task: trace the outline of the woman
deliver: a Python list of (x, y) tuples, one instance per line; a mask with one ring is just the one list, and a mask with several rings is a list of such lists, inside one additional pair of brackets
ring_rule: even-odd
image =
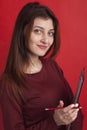
[[(53, 59), (58, 51), (60, 46), (59, 35), (59, 24), (57, 19), (51, 10), (47, 7), (42, 5), (37, 2), (33, 2), (35, 3), (30, 3), (24, 6), (20, 12), (17, 18), (13, 34), (10, 48), (6, 65), (5, 70), (1, 78), (0, 82), (1, 108), (3, 116), (4, 130), (66, 130), (68, 125), (68, 124), (72, 123), (72, 130), (78, 130), (76, 129), (82, 130), (82, 123), (83, 117), (80, 109), (77, 104), (72, 104), (73, 96), (72, 92), (69, 85), (65, 79), (62, 71), (55, 61)], [(60, 109), (54, 110), (48, 108), (58, 108)], [(75, 109), (72, 107), (77, 107)]]

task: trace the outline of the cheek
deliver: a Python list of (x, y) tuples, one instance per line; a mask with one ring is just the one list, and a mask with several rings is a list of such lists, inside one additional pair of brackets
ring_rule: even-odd
[(50, 42), (50, 46), (53, 45), (54, 39), (55, 38), (51, 38), (49, 44)]
[(30, 43), (34, 44), (37, 44), (39, 40), (39, 38), (37, 37), (32, 37), (34, 38), (30, 38), (29, 43), (32, 44)]
[(31, 37), (28, 42), (28, 46), (30, 50), (34, 50), (36, 47), (36, 46), (39, 42), (39, 38), (35, 36), (33, 37)]

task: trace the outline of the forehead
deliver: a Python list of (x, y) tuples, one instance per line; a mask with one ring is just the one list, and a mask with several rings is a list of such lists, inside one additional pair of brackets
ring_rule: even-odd
[(46, 18), (42, 18), (38, 17), (40, 18), (35, 18), (34, 21), (33, 27), (39, 26), (43, 28), (50, 29), (54, 29), (53, 23), (52, 19), (48, 18), (44, 19)]

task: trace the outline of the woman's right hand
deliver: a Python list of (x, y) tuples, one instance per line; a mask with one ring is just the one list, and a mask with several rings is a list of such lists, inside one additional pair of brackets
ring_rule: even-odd
[(60, 99), (59, 105), (56, 107), (61, 107), (61, 108), (54, 111), (54, 113), (53, 117), (55, 121), (58, 126), (63, 125), (67, 125), (71, 123), (77, 118), (78, 114), (79, 108), (75, 108), (73, 107), (78, 107), (78, 104), (72, 104), (66, 107), (64, 107), (64, 102), (61, 100)]

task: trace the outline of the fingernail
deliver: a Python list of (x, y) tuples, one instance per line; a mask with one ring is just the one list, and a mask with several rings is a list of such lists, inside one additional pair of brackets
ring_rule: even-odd
[(71, 107), (74, 107), (74, 104), (71, 104)]
[(80, 109), (82, 109), (81, 105), (79, 108)]
[(74, 105), (77, 107), (80, 105), (77, 103)]

